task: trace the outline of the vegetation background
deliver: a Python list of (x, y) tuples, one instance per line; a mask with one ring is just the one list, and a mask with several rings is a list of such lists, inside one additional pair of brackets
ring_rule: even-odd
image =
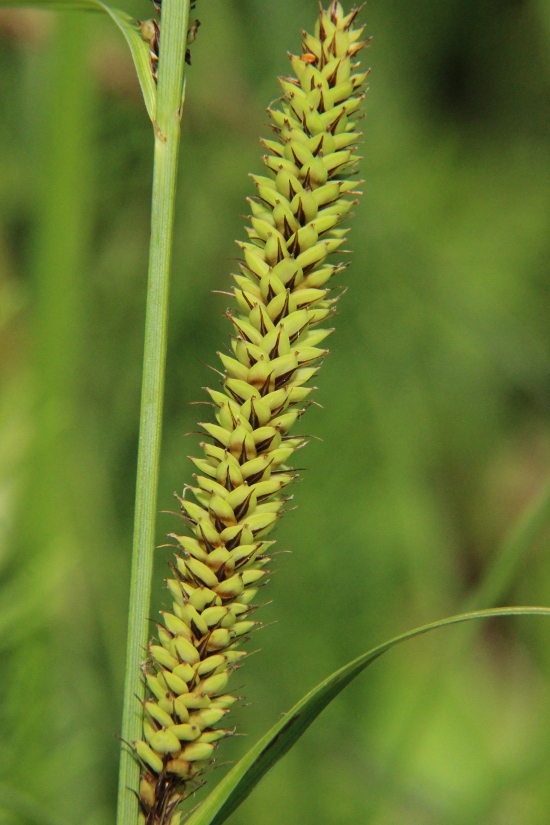
[[(456, 612), (481, 581), (512, 525), (544, 487), (550, 468), (550, 233), (550, 5), (547, 0), (372, 0), (364, 13), (374, 44), (363, 60), (374, 67), (364, 126), (364, 191), (349, 240), (354, 262), (341, 281), (349, 286), (319, 381), (321, 409), (310, 410), (304, 429), (320, 437), (301, 455), (310, 472), (294, 492), (299, 509), (285, 518), (277, 540), (294, 555), (279, 556), (262, 619), (278, 622), (253, 638), (260, 651), (239, 674), (250, 707), (238, 712), (239, 727), (250, 735), (225, 746), (222, 758), (236, 758), (302, 694), (337, 667), (381, 640), (416, 625)], [(153, 138), (125, 43), (109, 20), (93, 15), (3, 11), (0, 15), (0, 665), (0, 824), (107, 825), (114, 817), (140, 388)], [(443, 631), (400, 648), (351, 685), (233, 817), (235, 825), (366, 823), (383, 825), (544, 825), (550, 806), (550, 647), (546, 621), (520, 619)], [(202, 386), (216, 380), (205, 365), (228, 339), (225, 298), (211, 291), (227, 289), (251, 183), (246, 173), (261, 170), (259, 136), (267, 135), (265, 105), (278, 94), (275, 76), (287, 72), (286, 49), (298, 50), (301, 26), (311, 28), (317, 11), (314, 0), (198, 0), (202, 25), (188, 76), (172, 281), (164, 438), (159, 509), (173, 509), (172, 492), (190, 480), (195, 426)], [(549, 533), (543, 531), (496, 602), (548, 605), (550, 593)], [(159, 549), (152, 615), (167, 600), (162, 584), (168, 552)], [(147, 2), (119, 2), (139, 18), (152, 16)], [(178, 522), (161, 514), (158, 540)]]

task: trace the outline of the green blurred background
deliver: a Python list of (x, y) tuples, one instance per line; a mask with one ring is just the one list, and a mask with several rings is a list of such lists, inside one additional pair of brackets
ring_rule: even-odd
[[(300, 509), (287, 515), (278, 531), (279, 547), (294, 553), (278, 557), (263, 619), (273, 623), (251, 643), (262, 648), (237, 677), (250, 705), (235, 716), (248, 737), (229, 741), (221, 758), (235, 759), (303, 693), (341, 664), (392, 634), (457, 611), (481, 585), (514, 523), (545, 487), (550, 466), (550, 3), (546, 0), (372, 0), (364, 13), (374, 45), (363, 59), (373, 70), (364, 126), (364, 191), (350, 234), (353, 263), (341, 279), (348, 286), (315, 397), (325, 409), (311, 409), (304, 429), (319, 436), (301, 456), (310, 471), (294, 493)], [(0, 821), (4, 825), (108, 825), (114, 818), (139, 405), (152, 162), (152, 134), (124, 41), (109, 21), (93, 15), (1, 11), (0, 21)], [(441, 631), (389, 654), (348, 688), (232, 818), (234, 825), (364, 823), (379, 825), (544, 825), (550, 820), (550, 628), (544, 619), (521, 619)], [(195, 400), (204, 399), (200, 387), (215, 380), (205, 365), (228, 338), (227, 299), (211, 291), (227, 289), (252, 183), (246, 173), (261, 171), (259, 135), (267, 135), (265, 106), (277, 93), (276, 75), (287, 72), (286, 49), (298, 50), (301, 26), (311, 28), (318, 8), (313, 0), (198, 0), (201, 27), (188, 77), (176, 222), (159, 510), (173, 508), (172, 492), (191, 479), (187, 454), (197, 452)], [(550, 592), (549, 532), (544, 527), (522, 555), (513, 577), (491, 593), (494, 604), (548, 604)], [(162, 584), (168, 553), (158, 550), (152, 616), (167, 600)], [(128, 0), (123, 7), (141, 19), (152, 15), (148, 3)], [(158, 543), (177, 521), (160, 514)]]

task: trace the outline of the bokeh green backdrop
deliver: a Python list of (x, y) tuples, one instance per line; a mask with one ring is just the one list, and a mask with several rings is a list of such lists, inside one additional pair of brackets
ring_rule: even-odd
[[(236, 715), (248, 738), (234, 738), (223, 751), (234, 760), (303, 693), (338, 666), (392, 634), (457, 611), (480, 583), (511, 527), (545, 486), (550, 463), (550, 5), (547, 0), (372, 0), (364, 13), (374, 46), (364, 59), (373, 69), (364, 128), (364, 192), (349, 239), (354, 261), (341, 280), (348, 287), (315, 396), (325, 409), (311, 409), (303, 428), (319, 437), (300, 456), (310, 470), (294, 493), (299, 509), (288, 514), (278, 532), (279, 547), (294, 553), (278, 556), (263, 619), (275, 623), (253, 638), (260, 651), (235, 678), (250, 705)], [(6, 11), (0, 14), (0, 727), (0, 822), (4, 825), (108, 825), (114, 818), (142, 351), (153, 139), (125, 43), (109, 22), (97, 16)], [(546, 825), (550, 816), (550, 629), (544, 619), (518, 619), (489, 624), (472, 635), (462, 627), (415, 641), (378, 662), (339, 698), (231, 820), (237, 825), (324, 824), (428, 825)], [(287, 72), (286, 49), (298, 50), (301, 27), (314, 24), (315, 0), (198, 0), (201, 28), (188, 78), (177, 208), (159, 509), (173, 509), (172, 493), (191, 477), (187, 454), (197, 451), (196, 421), (202, 386), (217, 379), (205, 366), (228, 338), (227, 298), (212, 291), (227, 289), (252, 183), (246, 173), (261, 171), (259, 135), (267, 135), (265, 106), (277, 93), (276, 75)], [(522, 557), (512, 582), (495, 594), (495, 603), (549, 604), (550, 589), (549, 533), (544, 529)], [(167, 600), (162, 585), (168, 551), (158, 550), (152, 616)], [(123, 5), (140, 19), (152, 15), (145, 1)], [(159, 515), (158, 540), (178, 523), (170, 515)]]

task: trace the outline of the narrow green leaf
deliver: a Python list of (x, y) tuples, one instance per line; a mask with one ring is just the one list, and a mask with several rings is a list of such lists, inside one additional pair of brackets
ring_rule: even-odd
[(151, 72), (149, 46), (143, 39), (136, 21), (123, 11), (111, 7), (99, 0), (0, 0), (0, 7), (17, 7), (30, 6), (38, 8), (57, 10), (69, 10), (102, 11), (109, 15), (119, 28), (124, 36), (131, 51), (147, 110), (151, 121), (155, 124), (156, 116), (156, 86)]
[(95, 0), (95, 4), (103, 9), (115, 22), (123, 34), (129, 46), (134, 62), (148, 114), (152, 122), (156, 123), (156, 87), (151, 70), (149, 45), (143, 40), (137, 23), (126, 13)]
[(507, 616), (538, 615), (550, 616), (550, 608), (538, 607), (511, 607), (465, 613), (428, 624), (398, 636), (376, 647), (339, 669), (300, 700), (232, 769), (188, 820), (185, 825), (220, 825), (233, 813), (270, 769), (284, 756), (329, 703), (358, 675), (384, 653), (400, 643), (438, 628), (477, 619)]
[[(550, 524), (550, 477), (538, 496), (530, 503), (510, 530), (488, 564), (479, 583), (457, 608), (464, 613), (481, 609), (482, 605), (492, 607), (503, 601), (514, 581), (518, 580), (536, 545), (545, 534)], [(406, 752), (405, 742), (414, 741), (424, 728), (429, 715), (434, 712), (438, 701), (444, 694), (449, 672), (445, 665), (463, 656), (467, 646), (471, 644), (479, 627), (472, 624), (447, 646), (444, 655), (426, 671), (414, 701), (409, 705), (398, 735), (393, 737), (391, 749), (386, 756), (386, 764), (391, 764), (393, 772), (398, 772), (401, 758)]]
[(479, 609), (482, 604), (488, 607), (498, 604), (499, 600), (505, 599), (507, 591), (519, 576), (521, 566), (526, 564), (534, 544), (548, 529), (550, 522), (550, 477), (541, 491), (526, 508), (509, 532), (493, 558), (491, 558), (479, 584), (465, 600), (459, 609), (468, 612)]

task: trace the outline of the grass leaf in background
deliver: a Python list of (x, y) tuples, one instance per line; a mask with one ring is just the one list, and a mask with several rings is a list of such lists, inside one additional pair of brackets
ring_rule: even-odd
[(42, 9), (83, 11), (102, 11), (109, 15), (123, 34), (130, 49), (139, 80), (148, 114), (152, 122), (155, 123), (156, 111), (156, 88), (151, 71), (149, 46), (142, 36), (136, 21), (123, 11), (119, 10), (97, 0), (0, 0), (0, 7), (32, 7)]
[[(87, 269), (91, 230), (89, 212), (94, 160), (89, 124), (94, 112), (94, 93), (87, 62), (90, 23), (83, 15), (61, 14), (52, 19), (54, 35), (26, 66), (32, 93), (38, 92), (36, 107), (22, 105), (25, 115), (24, 147), (35, 162), (33, 220), (27, 242), (32, 272), (29, 335), (29, 380), (33, 429), (29, 434), (18, 517), (3, 570), (3, 593), (16, 595), (21, 614), (11, 612), (12, 626), (4, 629), (2, 661), (5, 669), (3, 711), (19, 723), (4, 728), (0, 773), (12, 790), (0, 797), (0, 809), (20, 810), (16, 821), (31, 821), (31, 808), (50, 811), (65, 822), (75, 822), (85, 809), (92, 818), (104, 807), (108, 757), (95, 758), (104, 723), (112, 740), (111, 704), (105, 682), (92, 663), (98, 614), (97, 575), (108, 561), (104, 555), (107, 545), (94, 529), (93, 539), (86, 530), (95, 497), (94, 464), (82, 451), (85, 426), (80, 406), (83, 348), (82, 331), (86, 317)], [(99, 699), (107, 708), (91, 733), (87, 721)], [(71, 794), (59, 794), (55, 784), (60, 774), (73, 789)], [(85, 762), (73, 758), (79, 752), (89, 755)], [(29, 500), (33, 500), (33, 518), (28, 517)]]
[(539, 494), (526, 508), (512, 528), (491, 560), (479, 584), (464, 601), (462, 607), (465, 612), (493, 606), (506, 596), (507, 591), (511, 588), (521, 569), (527, 562), (536, 540), (547, 532), (550, 522), (550, 478)]
[(0, 813), (5, 814), (8, 812), (13, 813), (19, 816), (25, 821), (26, 825), (70, 825), (67, 821), (52, 815), (41, 806), (22, 792), (16, 791), (8, 785), (2, 783), (0, 786), (0, 797), (2, 801), (0, 809)]
[[(547, 533), (550, 520), (550, 482), (547, 483), (538, 496), (532, 501), (509, 531), (491, 559), (479, 584), (463, 601), (460, 607), (462, 613), (492, 608), (505, 598), (520, 570), (527, 564), (535, 542)], [(474, 623), (448, 645), (443, 656), (436, 659), (425, 673), (422, 686), (415, 700), (408, 708), (407, 718), (402, 724), (399, 736), (394, 740), (389, 759), (394, 771), (399, 767), (406, 750), (407, 741), (419, 739), (444, 697), (446, 683), (450, 678), (450, 665), (463, 656), (482, 626)]]
[(401, 643), (439, 628), (473, 620), (510, 616), (550, 616), (550, 608), (540, 607), (510, 607), (458, 615), (425, 625), (400, 635), (376, 647), (339, 669), (310, 692), (301, 700), (240, 760), (187, 821), (187, 825), (221, 825), (241, 804), (265, 775), (289, 750), (330, 702), (365, 669), (387, 651)]

